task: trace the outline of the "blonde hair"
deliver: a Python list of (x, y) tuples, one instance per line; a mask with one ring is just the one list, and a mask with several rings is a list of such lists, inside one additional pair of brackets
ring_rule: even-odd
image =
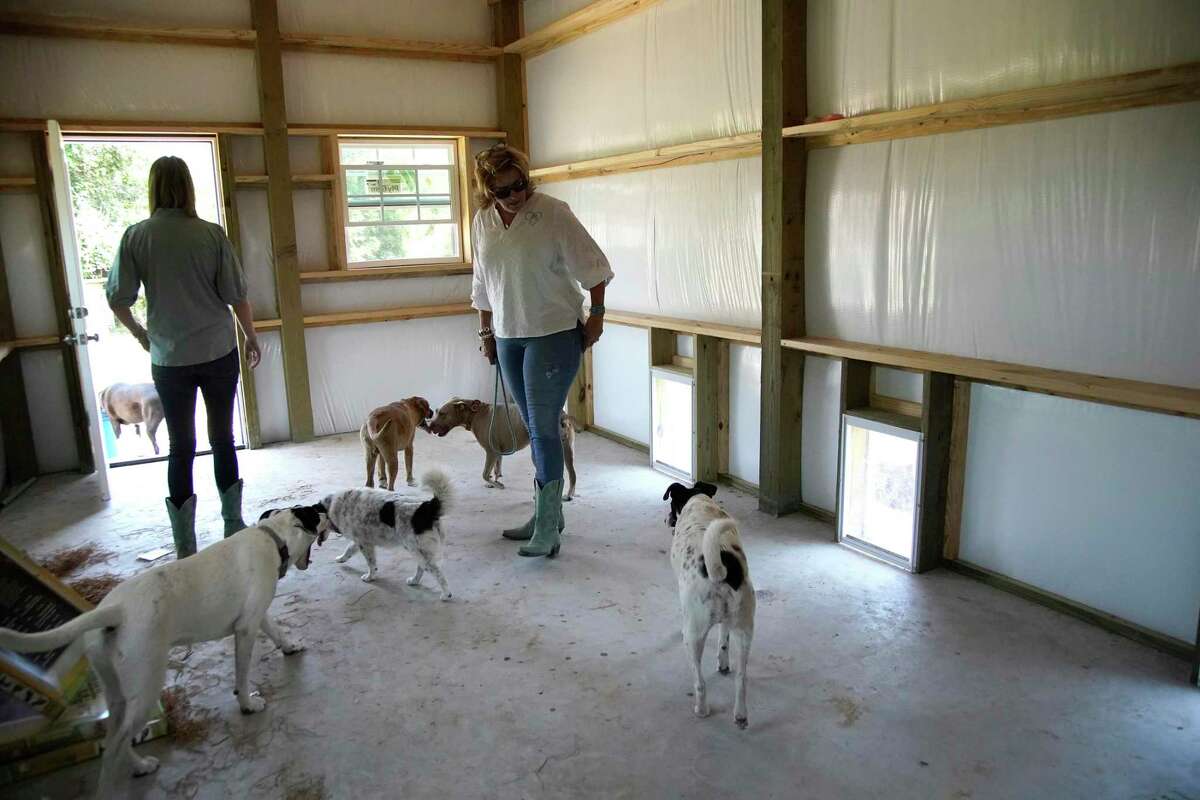
[(497, 175), (511, 167), (519, 171), (528, 185), (527, 191), (532, 191), (536, 184), (530, 176), (529, 158), (525, 153), (502, 143), (498, 143), (476, 155), (474, 172), (476, 200), (482, 208), (493, 203), (495, 199), (490, 185)]
[(186, 162), (176, 156), (162, 156), (151, 165), (148, 179), (149, 203), (151, 216), (160, 208), (172, 208), (184, 210), (189, 216), (196, 217), (194, 185)]

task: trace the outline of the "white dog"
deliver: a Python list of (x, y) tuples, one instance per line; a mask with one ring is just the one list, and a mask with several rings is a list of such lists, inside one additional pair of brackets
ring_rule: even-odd
[(153, 383), (142, 383), (136, 384), (116, 383), (104, 389), (99, 395), (100, 407), (106, 412), (116, 438), (120, 438), (122, 425), (133, 425), (135, 432), (140, 435), (139, 424), (145, 424), (148, 437), (156, 455), (160, 452), (156, 439), (156, 432), (164, 417), (162, 402)]
[(737, 525), (711, 497), (717, 492), (714, 485), (698, 481), (692, 489), (675, 482), (668, 488), (662, 499), (671, 501), (671, 511), (667, 521), (674, 528), (671, 562), (678, 583), (683, 617), (683, 638), (692, 660), (696, 716), (705, 717), (709, 712), (701, 663), (707, 636), (714, 623), (720, 626), (719, 673), (729, 674), (729, 646), (731, 638), (735, 646), (735, 691), (734, 716), (737, 727), (744, 729), (748, 724), (746, 705), (746, 669), (753, 632), (756, 601)]
[(251, 693), (249, 679), (255, 637), (260, 629), (287, 655), (303, 648), (287, 638), (266, 613), (274, 597), (277, 582), (292, 564), (302, 571), (308, 567), (312, 544), (323, 542), (329, 524), (324, 507), (300, 505), (213, 544), (190, 557), (151, 568), (121, 583), (94, 609), (53, 630), (28, 634), (0, 628), (0, 646), (20, 652), (44, 652), (63, 646), (84, 635), (88, 656), (102, 683), (110, 714), (97, 797), (114, 798), (119, 766), (126, 757), (131, 760), (135, 776), (155, 772), (159, 762), (151, 756), (140, 757), (133, 751), (132, 738), (142, 729), (159, 700), (171, 646), (214, 640), (233, 634), (235, 638), (236, 693), (243, 714), (263, 710), (266, 701)]
[(421, 500), (374, 488), (355, 488), (328, 495), (322, 502), (328, 510), (331, 529), (353, 540), (336, 560), (342, 564), (361, 548), (368, 565), (368, 572), (362, 575), (363, 582), (374, 581), (377, 571), (375, 547), (402, 547), (414, 555), (418, 562), (415, 574), (406, 581), (410, 585), (418, 585), (426, 569), (433, 575), (440, 587), (442, 600), (450, 600), (451, 594), (440, 566), (440, 556), (445, 539), (440, 520), (450, 501), (451, 493), (448, 478), (439, 470), (430, 470), (422, 476), (421, 485), (434, 495), (431, 499)]

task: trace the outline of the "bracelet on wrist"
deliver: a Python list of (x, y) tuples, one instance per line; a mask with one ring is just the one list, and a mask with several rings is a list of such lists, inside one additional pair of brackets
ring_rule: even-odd
[(589, 316), (603, 316), (605, 312), (605, 305), (592, 305), (589, 309)]
[(483, 340), (494, 338), (494, 332), (492, 328), (488, 327), (482, 329), (477, 332), (478, 337)]

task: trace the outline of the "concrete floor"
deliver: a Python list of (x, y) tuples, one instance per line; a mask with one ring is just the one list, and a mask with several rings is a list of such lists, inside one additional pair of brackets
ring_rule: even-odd
[[(645, 456), (589, 434), (579, 436), (580, 496), (566, 508), (569, 536), (557, 561), (520, 559), (497, 529), (525, 518), (531, 475), (526, 453), (509, 459), (507, 491), (488, 490), (480, 483), (481, 451), (461, 429), (446, 439), (421, 438), (416, 468), (442, 464), (462, 479), (448, 521), (447, 573), (455, 598), (442, 604), (431, 589), (405, 586), (413, 562), (400, 551), (381, 554), (381, 579), (371, 587), (359, 581), (363, 563), (335, 564), (341, 541), (321, 549), (308, 573), (291, 572), (280, 585), (272, 612), (309, 645), (306, 653), (286, 659), (261, 636), (253, 679), (270, 703), (265, 713), (244, 718), (233, 699), (232, 641), (203, 644), (168, 674), (216, 717), (206, 743), (186, 749), (160, 739), (141, 748), (163, 760), (158, 774), (129, 782), (128, 797), (269, 798), (1072, 798), (1200, 798), (1200, 693), (1186, 684), (1187, 664), (943, 569), (917, 578), (832, 544), (830, 526), (798, 516), (777, 520), (758, 514), (754, 498), (725, 487), (717, 496), (741, 522), (759, 602), (749, 684), (750, 730), (734, 728), (730, 680), (716, 674), (714, 650), (705, 654), (713, 716), (700, 721), (691, 715), (689, 667), (682, 647), (661, 494), (669, 480), (645, 468)], [(43, 479), (0, 516), (3, 534), (36, 555), (91, 540), (120, 553), (105, 569), (133, 573), (136, 553), (171, 542), (162, 511), (164, 464), (116, 469), (110, 506), (98, 501), (93, 480), (64, 475)], [(324, 491), (362, 482), (357, 437), (347, 435), (241, 454), (248, 518), (269, 506), (315, 499)], [(94, 762), (5, 789), (6, 798), (72, 797), (93, 787), (99, 764)], [(219, 535), (217, 502), (204, 457), (197, 461), (202, 546)]]

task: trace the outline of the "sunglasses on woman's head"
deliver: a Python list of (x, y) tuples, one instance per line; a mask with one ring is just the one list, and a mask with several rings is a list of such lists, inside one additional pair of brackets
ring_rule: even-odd
[(500, 200), (507, 199), (512, 193), (517, 192), (517, 193), (525, 191), (528, 187), (528, 181), (522, 178), (507, 186), (494, 189), (492, 193), (495, 198)]

